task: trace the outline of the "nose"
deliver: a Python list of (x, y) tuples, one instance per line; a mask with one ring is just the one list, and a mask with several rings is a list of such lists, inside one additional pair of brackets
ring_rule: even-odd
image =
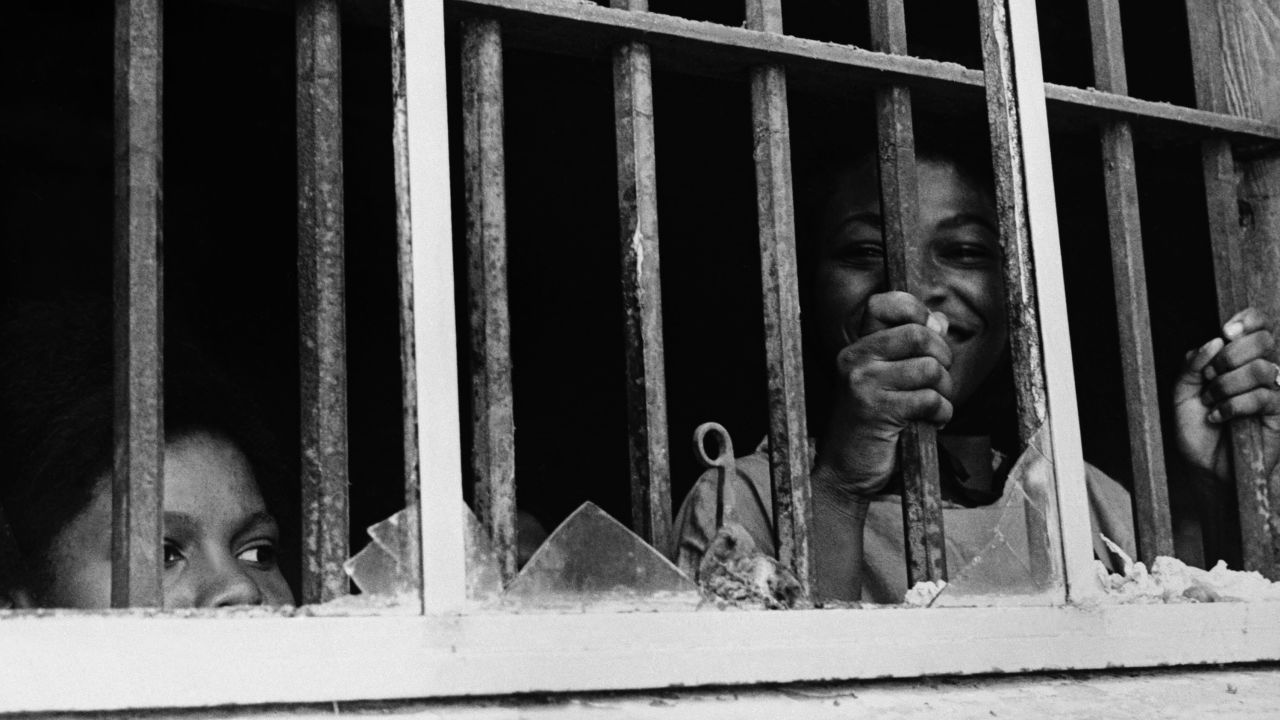
[(201, 590), (197, 603), (197, 607), (224, 607), (240, 605), (261, 605), (264, 601), (263, 593), (258, 584), (235, 559), (229, 557), (215, 566), (207, 568), (207, 573), (201, 584)]
[(949, 291), (945, 275), (935, 258), (930, 257), (921, 262), (918, 276), (920, 299), (931, 310), (938, 310), (945, 304)]

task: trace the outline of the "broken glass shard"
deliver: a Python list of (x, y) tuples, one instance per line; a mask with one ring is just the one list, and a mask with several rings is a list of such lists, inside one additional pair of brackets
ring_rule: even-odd
[(687, 601), (696, 605), (700, 598), (697, 587), (666, 558), (633, 532), (592, 503), (586, 502), (568, 517), (536, 552), (508, 589), (505, 598), (524, 600), (569, 600), (577, 602), (644, 597)]

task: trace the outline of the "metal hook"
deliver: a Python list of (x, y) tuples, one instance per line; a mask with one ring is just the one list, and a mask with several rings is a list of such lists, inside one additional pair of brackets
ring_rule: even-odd
[[(725, 488), (729, 478), (736, 473), (735, 457), (732, 442), (728, 431), (718, 423), (709, 422), (699, 425), (694, 431), (693, 442), (695, 455), (704, 468), (718, 468), (717, 479), (716, 510), (716, 530), (718, 531), (723, 524), (725, 510)], [(706, 440), (708, 435), (715, 437), (718, 442), (718, 448), (714, 458), (708, 455), (706, 449)]]

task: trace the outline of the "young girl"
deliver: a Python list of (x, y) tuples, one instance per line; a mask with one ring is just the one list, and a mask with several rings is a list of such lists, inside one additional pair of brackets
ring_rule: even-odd
[[(896, 495), (896, 446), (902, 430), (914, 420), (938, 425), (948, 565), (953, 569), (976, 554), (991, 536), (993, 514), (983, 508), (1001, 497), (1013, 444), (1002, 431), (1013, 419), (1008, 372), (1008, 342), (997, 218), (988, 161), (922, 145), (918, 152), (919, 225), (928, 286), (918, 295), (887, 291), (876, 156), (871, 152), (842, 174), (829, 201), (819, 239), (808, 309), (818, 365), (810, 373), (830, 373), (831, 388), (808, 398), (818, 415), (813, 425), (816, 449), (811, 476), (813, 511), (811, 533), (818, 596), (830, 599), (900, 602), (906, 587), (900, 503)], [(1280, 368), (1266, 359), (1273, 343), (1266, 316), (1250, 307), (1226, 322), (1222, 334), (1188, 355), (1183, 373), (1174, 390), (1178, 450), (1201, 475), (1228, 482), (1231, 475), (1227, 419), (1244, 416), (1263, 416), (1269, 469), (1280, 453)], [(738, 475), (724, 490), (726, 512), (746, 529), (762, 552), (773, 552), (768, 459), (763, 450), (738, 462)], [(716, 532), (717, 479), (709, 473), (696, 484), (678, 514), (675, 561), (692, 574)], [(1128, 493), (1117, 483), (1089, 465), (1086, 478), (1094, 528), (1132, 551), (1134, 534)], [(1107, 560), (1106, 549), (1095, 543), (1100, 558)]]
[[(111, 566), (113, 415), (110, 313), (88, 307), (26, 306), (9, 314), (0, 325), (0, 498), (16, 563), (0, 581), (0, 606), (29, 607), (105, 608), (110, 606)], [(281, 569), (280, 470), (265, 434), (232, 388), (186, 347), (169, 345), (165, 360), (165, 444), (163, 503), (163, 603), (165, 608), (292, 604), (295, 599)]]

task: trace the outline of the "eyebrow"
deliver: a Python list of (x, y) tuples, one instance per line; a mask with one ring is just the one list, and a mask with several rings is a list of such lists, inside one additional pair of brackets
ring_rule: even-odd
[(947, 230), (954, 229), (968, 225), (975, 224), (983, 227), (998, 236), (998, 229), (985, 217), (975, 213), (959, 213), (944, 220), (939, 223), (939, 229)]
[(264, 510), (255, 512), (246, 518), (238, 527), (235, 533), (236, 537), (263, 525), (278, 532), (278, 522), (272, 514)]
[[(938, 223), (938, 230), (952, 230), (971, 225), (979, 225), (998, 237), (999, 232), (989, 219), (980, 214), (963, 212), (949, 217)], [(876, 228), (882, 228), (882, 217), (880, 213), (871, 211), (865, 211), (852, 214), (844, 218), (836, 228), (843, 228), (856, 222), (860, 222)]]
[[(166, 511), (164, 515), (165, 533), (171, 533), (190, 532), (200, 527), (201, 523), (197, 518), (187, 513), (172, 511)], [(278, 523), (275, 517), (264, 509), (253, 513), (244, 519), (237, 527), (234, 535), (238, 536), (252, 529), (265, 525), (278, 531)]]

